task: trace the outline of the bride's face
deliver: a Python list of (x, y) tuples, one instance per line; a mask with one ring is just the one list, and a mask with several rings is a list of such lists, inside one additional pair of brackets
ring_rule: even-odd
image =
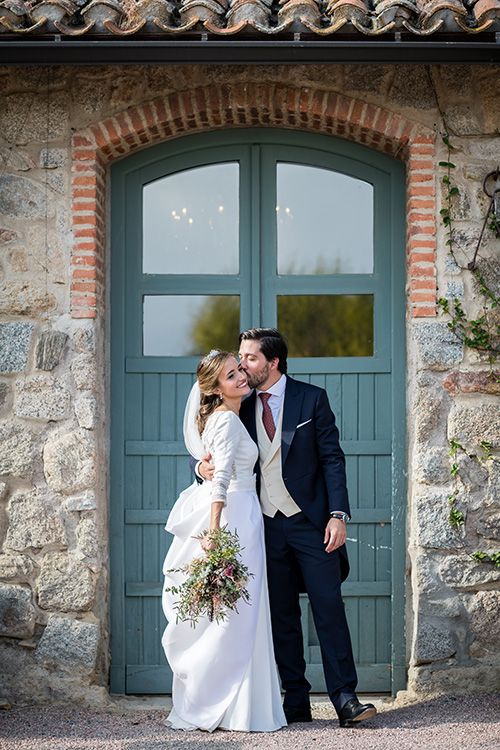
[(246, 374), (240, 369), (238, 363), (234, 357), (229, 357), (223, 365), (218, 381), (218, 388), (222, 396), (227, 399), (241, 398), (247, 395), (251, 390), (248, 383)]

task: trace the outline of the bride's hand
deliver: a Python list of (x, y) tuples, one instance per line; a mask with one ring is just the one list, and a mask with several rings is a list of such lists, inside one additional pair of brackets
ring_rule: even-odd
[(203, 458), (198, 467), (198, 471), (201, 477), (206, 481), (212, 481), (215, 469), (215, 466), (211, 462), (211, 455), (209, 454)]
[(206, 552), (207, 552), (214, 549), (215, 545), (215, 543), (209, 539), (205, 537), (200, 541), (200, 542), (202, 549)]

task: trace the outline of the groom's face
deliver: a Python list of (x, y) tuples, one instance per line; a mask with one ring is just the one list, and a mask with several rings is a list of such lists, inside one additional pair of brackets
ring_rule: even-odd
[(239, 354), (241, 370), (246, 374), (250, 388), (259, 388), (264, 389), (272, 384), (271, 381), (275, 380), (277, 372), (276, 367), (278, 360), (274, 360), (268, 361), (261, 350), (259, 341), (255, 340), (242, 340), (240, 346)]

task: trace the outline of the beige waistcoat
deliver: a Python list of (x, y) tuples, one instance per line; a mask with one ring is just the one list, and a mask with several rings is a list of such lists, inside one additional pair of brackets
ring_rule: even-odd
[(274, 438), (271, 442), (265, 430), (258, 404), (256, 402), (256, 421), (261, 477), (260, 501), (263, 514), (273, 517), (279, 509), (285, 516), (291, 516), (301, 511), (299, 507), (288, 492), (282, 478), (281, 453), (281, 442), (283, 407), (280, 412)]

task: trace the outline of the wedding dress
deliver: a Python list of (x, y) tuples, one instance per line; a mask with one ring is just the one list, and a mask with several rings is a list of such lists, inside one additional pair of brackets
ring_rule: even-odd
[(184, 565), (202, 553), (199, 541), (193, 538), (209, 526), (212, 497), (227, 499), (222, 512), (221, 525), (237, 531), (243, 549), (241, 555), (244, 563), (252, 574), (247, 585), (251, 603), (239, 601), (238, 612), (229, 612), (228, 618), (219, 624), (202, 617), (194, 628), (187, 622), (176, 622), (175, 595), (163, 590), (163, 609), (168, 622), (161, 642), (173, 673), (172, 710), (167, 721), (176, 729), (200, 729), (212, 731), (218, 728), (241, 731), (273, 731), (286, 725), (281, 699), (279, 683), (272, 642), (266, 573), (262, 514), (255, 488), (254, 466), (258, 457), (258, 449), (235, 413), (228, 411), (216, 411), (208, 418), (202, 439), (205, 450), (212, 455), (215, 470), (213, 482), (195, 483), (181, 493), (169, 516), (166, 530), (175, 535), (164, 562), (165, 588), (182, 583), (183, 575), (166, 572)]

